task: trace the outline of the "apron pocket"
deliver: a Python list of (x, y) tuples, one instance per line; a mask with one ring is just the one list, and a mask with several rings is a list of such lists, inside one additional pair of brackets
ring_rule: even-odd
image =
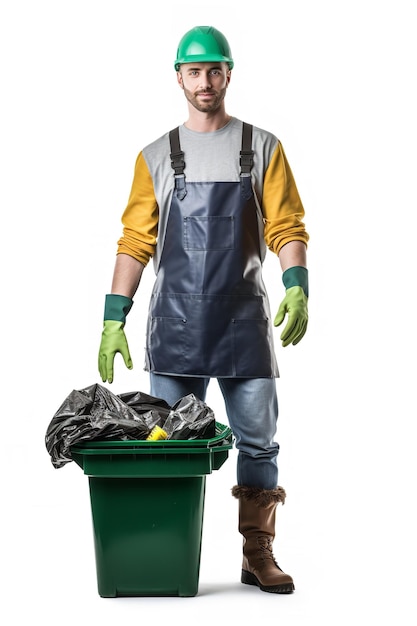
[(184, 250), (197, 250), (201, 251), (216, 250), (230, 250), (234, 249), (234, 220), (233, 216), (188, 216), (184, 218)]
[(233, 356), (235, 375), (238, 377), (272, 377), (274, 370), (274, 358), (272, 337), (270, 332), (269, 321), (266, 319), (234, 319), (232, 324), (233, 342)]
[(181, 373), (185, 370), (187, 348), (186, 341), (186, 328), (187, 324), (185, 318), (163, 317), (152, 317), (149, 324), (148, 333), (147, 344), (148, 366), (151, 371), (155, 371), (161, 373)]

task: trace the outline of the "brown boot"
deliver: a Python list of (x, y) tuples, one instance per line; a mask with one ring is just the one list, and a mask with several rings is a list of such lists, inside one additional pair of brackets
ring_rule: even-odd
[(243, 536), (243, 559), (241, 579), (242, 583), (258, 586), (263, 591), (274, 593), (292, 593), (295, 588), (292, 578), (280, 569), (274, 557), (271, 546), (275, 536), (275, 513), (278, 502), (284, 504), (286, 495), (282, 486), (271, 490), (237, 485), (232, 488), (232, 495), (239, 500), (239, 531)]

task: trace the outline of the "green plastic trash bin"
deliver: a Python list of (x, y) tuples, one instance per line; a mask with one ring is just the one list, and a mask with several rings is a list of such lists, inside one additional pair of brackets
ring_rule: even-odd
[(232, 433), (229, 427), (216, 423), (216, 436), (211, 439), (148, 441), (90, 441), (71, 446), (71, 456), (89, 478), (90, 496), (93, 524), (98, 590), (100, 597), (135, 596), (195, 596), (198, 590), (206, 476), (223, 465), (233, 445)]

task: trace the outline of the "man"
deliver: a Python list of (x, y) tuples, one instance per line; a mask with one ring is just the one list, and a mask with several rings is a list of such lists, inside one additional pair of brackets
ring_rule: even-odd
[(281, 143), (274, 135), (226, 114), (225, 98), (234, 64), (227, 39), (216, 28), (203, 26), (191, 29), (181, 38), (175, 62), (176, 78), (187, 99), (188, 121), (144, 148), (138, 155), (130, 197), (122, 219), (124, 235), (119, 239), (111, 292), (106, 297), (103, 334), (99, 354), (99, 369), (103, 382), (112, 382), (114, 355), (120, 351), (128, 368), (133, 366), (123, 327), (146, 264), (153, 257), (156, 279), (151, 298), (147, 330), (145, 367), (150, 373), (150, 394), (165, 399), (170, 405), (191, 392), (204, 401), (210, 379), (216, 377), (224, 398), (226, 411), (238, 450), (237, 481), (231, 492), (239, 501), (239, 530), (243, 537), (243, 563), (241, 581), (274, 593), (291, 593), (295, 587), (292, 578), (279, 568), (272, 553), (277, 503), (285, 501), (285, 490), (278, 486), (277, 454), (280, 446), (274, 441), (278, 415), (275, 378), (279, 375), (274, 350), (269, 303), (261, 272), (267, 248), (279, 256), (286, 292), (274, 321), (275, 327), (287, 320), (281, 336), (282, 345), (297, 344), (307, 331), (308, 273), (306, 266), (307, 235), (303, 222), (304, 210)]

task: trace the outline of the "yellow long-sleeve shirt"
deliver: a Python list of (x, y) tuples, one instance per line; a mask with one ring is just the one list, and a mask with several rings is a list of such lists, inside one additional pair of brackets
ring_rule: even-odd
[[(174, 183), (173, 170), (171, 166), (169, 138), (167, 133), (140, 152), (137, 158), (132, 186), (127, 206), (122, 217), (123, 233), (118, 242), (117, 252), (130, 255), (145, 265), (155, 256), (158, 242), (164, 235)], [(307, 244), (309, 237), (303, 221), (305, 212), (288, 162), (282, 145), (276, 137), (267, 131), (254, 127), (252, 146), (254, 153), (254, 163), (251, 176), (264, 227), (263, 234), (265, 245), (276, 254), (290, 241), (298, 240)], [(242, 122), (234, 117), (224, 128), (211, 133), (198, 133), (181, 126), (180, 131), (181, 148), (184, 152), (186, 181), (193, 182), (239, 181), (239, 154), (241, 147)]]

